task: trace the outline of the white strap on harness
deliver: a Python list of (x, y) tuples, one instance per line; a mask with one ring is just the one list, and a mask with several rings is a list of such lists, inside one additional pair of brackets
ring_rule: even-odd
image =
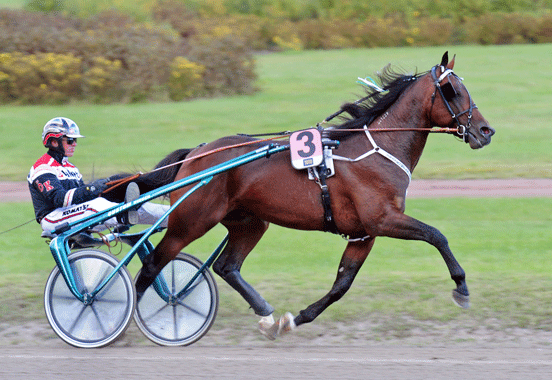
[(437, 83), (440, 83), (444, 78), (448, 76), (448, 75), (453, 73), (453, 70), (451, 69), (446, 69), (440, 76), (437, 81)]
[(370, 133), (367, 126), (365, 124), (364, 129), (366, 135), (373, 147), (371, 150), (358, 157), (354, 159), (349, 158), (336, 155), (333, 155), (333, 159), (336, 160), (351, 162), (356, 162), (361, 160), (375, 153), (379, 153), (380, 154), (391, 161), (404, 171), (408, 177), (410, 183), (412, 178), (410, 170), (398, 159), (377, 145)]

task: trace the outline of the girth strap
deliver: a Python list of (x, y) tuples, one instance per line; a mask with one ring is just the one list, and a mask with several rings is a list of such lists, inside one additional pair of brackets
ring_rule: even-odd
[(324, 161), (318, 168), (312, 168), (315, 172), (315, 176), (320, 187), (322, 192), (321, 195), (322, 204), (324, 209), (324, 231), (329, 232), (336, 234), (340, 234), (334, 220), (331, 205), (330, 195), (328, 189), (326, 181), (327, 173), (327, 169)]

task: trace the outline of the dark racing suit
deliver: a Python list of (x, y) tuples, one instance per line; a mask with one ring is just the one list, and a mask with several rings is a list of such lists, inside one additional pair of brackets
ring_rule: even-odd
[(77, 167), (71, 164), (61, 152), (49, 149), (31, 168), (27, 178), (37, 222), (40, 223), (45, 216), (54, 210), (60, 208), (82, 203), (94, 199), (100, 195), (102, 188), (100, 188), (84, 184), (82, 177)]

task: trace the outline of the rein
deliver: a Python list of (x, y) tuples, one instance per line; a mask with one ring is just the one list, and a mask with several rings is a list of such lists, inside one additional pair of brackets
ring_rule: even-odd
[(107, 182), (106, 185), (111, 187), (109, 187), (101, 193), (103, 194), (107, 193), (109, 192), (124, 184), (132, 181), (139, 177), (144, 173), (140, 172), (128, 177), (127, 177), (117, 180)]
[(153, 173), (167, 168), (200, 158), (223, 151), (231, 149), (245, 146), (279, 139), (287, 137), (288, 132), (280, 132), (278, 136), (236, 144), (225, 146), (212, 150), (203, 153), (199, 155), (187, 158), (164, 166), (157, 168), (145, 173), (141, 172), (135, 174), (129, 177), (124, 178), (106, 183), (109, 187), (101, 193), (103, 194), (109, 192), (120, 186), (124, 184), (132, 181), (145, 174)]
[[(372, 128), (368, 128), (370, 132), (384, 132), (415, 131), (419, 132), (440, 133), (458, 133), (459, 128), (451, 128), (445, 127), (447, 128)], [(330, 131), (343, 132), (365, 132), (365, 129), (329, 129)]]
[[(135, 180), (136, 179), (143, 175), (166, 169), (167, 168), (200, 158), (231, 149), (274, 140), (281, 139), (288, 137), (293, 132), (287, 131), (282, 132), (262, 134), (257, 135), (239, 134), (241, 136), (253, 137), (258, 136), (268, 136), (272, 135), (273, 137), (236, 144), (222, 147), (208, 151), (196, 156), (191, 157), (157, 168), (145, 173), (140, 172), (128, 177), (106, 183), (109, 187), (101, 193), (104, 194), (110, 192), (118, 187)], [(370, 132), (388, 132), (413, 131), (435, 133), (458, 133), (459, 128), (378, 128), (369, 129)], [(352, 132), (365, 132), (365, 129), (335, 129), (335, 131)]]
[[(438, 79), (435, 74), (436, 68), (434, 66), (431, 72), (436, 87), (443, 99), (450, 113), (457, 123), (458, 128), (368, 128), (369, 132), (390, 132), (409, 131), (420, 132), (458, 134), (466, 141), (471, 122), (472, 110), (478, 107), (472, 104), (470, 95), (470, 105), (469, 109), (457, 114), (453, 112), (441, 88), (440, 82), (451, 74), (454, 75), (452, 70), (445, 70)], [(158, 171), (196, 159), (211, 155), (219, 152), (231, 149), (274, 140), (285, 138), (291, 135), (292, 131), (281, 131), (281, 132), (258, 134), (238, 134), (239, 136), (258, 137), (273, 136), (266, 138), (222, 147), (209, 151), (203, 153), (199, 155), (192, 157), (157, 168), (145, 173), (140, 172), (134, 175), (118, 180), (107, 182), (108, 188), (101, 193), (107, 193), (124, 184), (132, 181), (144, 174), (152, 173)], [(322, 128), (321, 125), (328, 122), (345, 111), (340, 110), (324, 119), (321, 123), (317, 123), (317, 128)], [(366, 133), (367, 129), (330, 129), (327, 130), (339, 132), (362, 132)], [(467, 125), (460, 124), (458, 117), (468, 112), (468, 121)], [(353, 102), (357, 104), (365, 100), (374, 95), (373, 94)], [(384, 89), (377, 87), (375, 93), (386, 91)]]

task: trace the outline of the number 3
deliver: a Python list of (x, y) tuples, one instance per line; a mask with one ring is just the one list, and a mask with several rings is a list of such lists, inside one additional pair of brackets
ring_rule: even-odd
[(298, 170), (320, 165), (323, 160), (323, 150), (320, 132), (316, 129), (312, 128), (295, 132), (290, 136), (290, 147), (292, 163), (293, 167)]
[(310, 131), (302, 131), (296, 135), (296, 141), (300, 142), (299, 141), (306, 137), (306, 141), (303, 141), (303, 147), (309, 148), (306, 152), (304, 149), (296, 151), (300, 156), (304, 158), (309, 157), (315, 152), (316, 148), (315, 144), (313, 142), (314, 137), (312, 132)]

